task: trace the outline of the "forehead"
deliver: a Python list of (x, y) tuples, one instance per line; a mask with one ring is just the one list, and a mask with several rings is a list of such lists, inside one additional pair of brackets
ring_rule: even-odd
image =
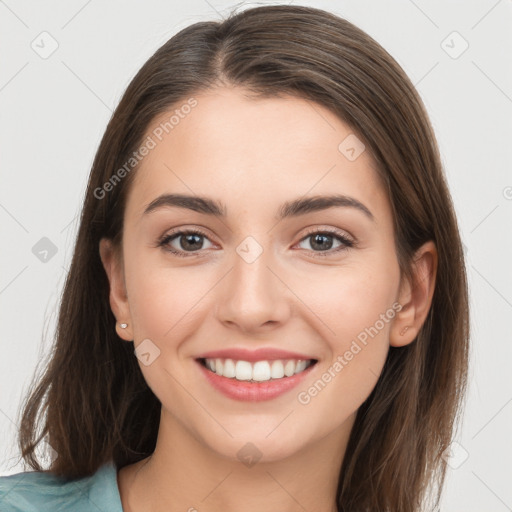
[[(129, 197), (128, 208), (135, 214), (140, 215), (149, 202), (162, 193), (178, 192), (223, 198), (223, 203), (246, 208), (253, 206), (261, 209), (261, 205), (305, 195), (319, 195), (336, 193), (349, 194), (389, 213), (389, 206), (372, 158), (352, 129), (332, 112), (320, 105), (305, 99), (290, 96), (256, 99), (249, 97), (247, 92), (238, 88), (221, 88), (194, 95), (192, 103), (186, 98), (152, 121), (146, 132), (146, 138), (150, 137), (154, 146), (139, 164)], [(179, 108), (186, 104), (195, 104), (192, 108)]]

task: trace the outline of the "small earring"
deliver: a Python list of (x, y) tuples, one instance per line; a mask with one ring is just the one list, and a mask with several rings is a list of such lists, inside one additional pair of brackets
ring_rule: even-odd
[(405, 333), (409, 328), (409, 326), (405, 326), (407, 327), (404, 327), (400, 333), (400, 335), (404, 335)]
[(121, 323), (119, 324), (122, 329), (124, 329), (129, 325), (126, 323)]

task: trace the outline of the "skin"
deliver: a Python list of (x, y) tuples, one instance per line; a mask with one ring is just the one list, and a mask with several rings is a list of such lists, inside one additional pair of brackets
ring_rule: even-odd
[[(353, 131), (330, 111), (306, 100), (290, 97), (252, 100), (243, 89), (224, 87), (195, 95), (198, 105), (142, 160), (129, 194), (125, 212), (122, 253), (117, 252), (105, 238), (100, 244), (100, 255), (111, 285), (110, 303), (117, 320), (129, 324), (125, 330), (116, 325), (119, 336), (136, 347), (148, 337), (161, 353), (148, 367), (139, 361), (141, 373), (163, 406), (157, 444), (152, 456), (119, 470), (118, 481), (124, 512), (181, 510), (216, 511), (329, 512), (335, 509), (335, 496), (340, 468), (357, 410), (373, 390), (381, 372), (390, 346), (399, 347), (413, 342), (429, 310), (434, 288), (438, 254), (432, 241), (417, 250), (414, 269), (417, 281), (402, 279), (395, 250), (391, 207), (368, 150), (351, 162), (338, 149), (339, 143)], [(319, 361), (304, 383), (272, 400), (254, 403), (231, 400), (212, 388), (199, 372), (195, 359), (201, 352), (228, 347), (274, 347), (305, 353)], [(375, 323), (396, 302), (403, 307), (306, 406), (298, 402), (296, 394), (309, 388), (349, 347), (358, 334)], [(329, 195), (335, 191), (356, 198), (373, 213), (374, 222), (354, 207), (331, 208), (278, 222), (273, 218), (283, 202), (306, 196)], [(224, 202), (228, 216), (223, 220), (190, 210), (169, 206), (143, 216), (145, 207), (163, 192), (207, 196)], [(202, 256), (177, 257), (156, 244), (158, 239), (175, 228), (197, 228), (206, 232), (191, 253), (183, 236), (169, 243), (173, 249)], [(358, 243), (341, 252), (333, 252), (342, 242), (332, 237), (332, 248), (322, 252), (306, 229), (336, 229)], [(235, 250), (248, 235), (259, 243), (264, 252), (250, 265)], [(246, 467), (236, 455), (247, 442), (253, 443), (263, 455), (253, 467)], [(147, 135), (171, 115), (167, 113), (153, 121)]]

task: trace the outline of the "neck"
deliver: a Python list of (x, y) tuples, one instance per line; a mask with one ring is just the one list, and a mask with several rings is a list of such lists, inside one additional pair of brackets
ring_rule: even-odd
[[(163, 410), (156, 448), (151, 456), (137, 463), (121, 469), (118, 478), (124, 512), (180, 510), (190, 512), (258, 512), (269, 508), (283, 512), (334, 512), (338, 510), (335, 502), (340, 469), (351, 429), (355, 416), (351, 417), (340, 428), (309, 444), (290, 456), (267, 462), (251, 461), (251, 451), (257, 449), (248, 444), (245, 449), (249, 456), (241, 460), (226, 457), (208, 448)], [(239, 447), (246, 445), (244, 440)]]

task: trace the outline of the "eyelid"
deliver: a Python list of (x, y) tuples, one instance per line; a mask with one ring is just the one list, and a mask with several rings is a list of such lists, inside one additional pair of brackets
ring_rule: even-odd
[[(184, 236), (190, 234), (196, 234), (205, 238), (209, 240), (212, 244), (216, 245), (216, 243), (211, 240), (211, 236), (204, 231), (203, 229), (195, 227), (184, 227), (182, 226), (165, 232), (162, 236), (157, 239), (155, 246), (165, 248), (164, 246), (170, 243), (171, 239), (179, 239), (180, 236)], [(186, 251), (181, 251), (166, 249), (167, 251), (172, 253), (176, 255), (183, 252), (186, 253)], [(191, 256), (200, 256), (200, 251), (187, 253)], [(205, 252), (202, 249), (201, 252)]]
[(313, 255), (312, 258), (326, 258), (338, 256), (345, 251), (357, 247), (357, 242), (353, 236), (338, 228), (315, 226), (302, 235), (296, 246), (313, 235), (318, 234), (326, 234), (331, 236), (341, 242), (341, 246), (334, 249), (329, 249), (325, 251), (319, 251), (307, 250), (306, 252)]
[[(314, 251), (310, 250), (306, 252), (313, 253), (317, 257), (326, 257), (336, 255), (343, 251), (357, 246), (357, 240), (345, 231), (339, 228), (327, 227), (322, 227), (317, 225), (307, 229), (306, 233), (303, 234), (294, 247), (302, 242), (309, 237), (316, 234), (327, 234), (339, 239), (342, 242), (343, 246), (333, 250), (331, 249), (324, 251)], [(156, 247), (160, 247), (174, 255), (180, 257), (200, 257), (204, 256), (205, 249), (201, 249), (197, 251), (186, 251), (164, 248), (173, 238), (177, 239), (181, 236), (196, 234), (205, 238), (215, 245), (216, 243), (212, 241), (210, 235), (205, 232), (202, 228), (181, 226), (167, 232), (157, 240)]]
[(339, 228), (329, 227), (324, 227), (316, 225), (306, 231), (306, 233), (302, 235), (301, 239), (298, 241), (302, 241), (306, 237), (318, 233), (327, 233), (335, 235), (344, 238), (348, 240), (355, 245), (357, 240), (348, 232)]

